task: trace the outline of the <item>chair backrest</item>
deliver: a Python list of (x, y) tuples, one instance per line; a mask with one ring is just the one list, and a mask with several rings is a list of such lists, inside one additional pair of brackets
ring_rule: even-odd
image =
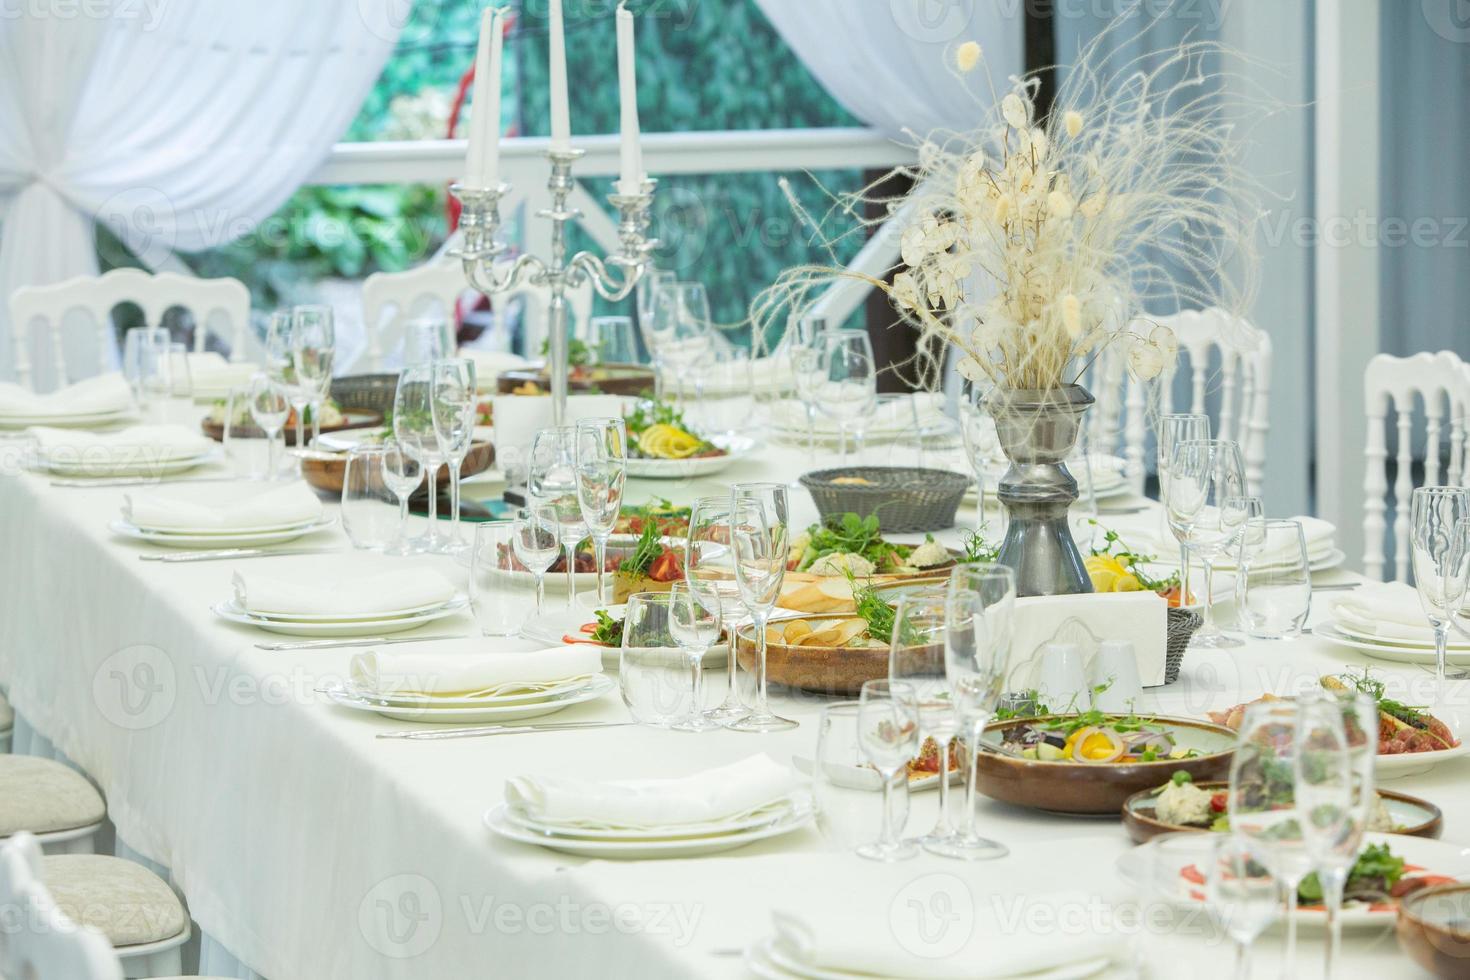
[[(542, 344), (547, 336), (551, 293), (548, 287), (524, 284), (511, 290), (490, 296), (491, 308), (498, 321), (502, 319), (512, 302), (519, 298), (522, 302), (522, 328), (525, 356), (532, 360), (539, 358)], [(584, 281), (580, 286), (569, 291), (567, 296), (570, 321), (570, 337), (584, 336), (591, 317), (593, 305), (593, 288), (590, 281)]]
[(6, 925), (0, 937), (0, 975), (19, 980), (122, 980), (123, 971), (112, 945), (97, 929), (75, 925), (56, 905), (41, 878), (41, 847), (34, 836), (23, 832), (0, 842), (0, 914)]
[[(1364, 574), (1373, 579), (1388, 579), (1384, 546), (1388, 510), (1387, 443), (1389, 409), (1395, 413), (1396, 447), (1393, 495), (1394, 579), (1409, 581), (1410, 500), (1414, 486), (1415, 441), (1414, 422), (1416, 402), (1422, 407), (1424, 418), (1424, 485), (1465, 485), (1467, 454), (1466, 414), (1470, 406), (1470, 367), (1451, 351), (1425, 352), (1402, 358), (1380, 353), (1370, 360), (1364, 372), (1364, 400), (1367, 419), (1364, 521)], [(1441, 467), (1445, 441), (1449, 441), (1447, 466)]]
[(386, 357), (391, 345), (403, 332), (406, 323), (422, 316), (437, 316), (452, 324), (456, 321), (456, 309), (460, 296), (470, 289), (460, 261), (436, 259), (415, 268), (401, 272), (379, 272), (371, 274), (363, 283), (362, 296), (366, 348), (360, 362), (352, 365), (349, 370), (370, 373), (382, 371), (386, 366)]
[(1121, 454), (1126, 463), (1125, 473), (1132, 490), (1140, 495), (1144, 492), (1147, 475), (1146, 455), (1148, 430), (1146, 388), (1128, 375), (1126, 354), (1121, 344), (1112, 344), (1097, 355), (1081, 382), (1097, 400), (1086, 418), (1084, 433), (1089, 453)]
[(81, 376), (68, 375), (62, 329), (67, 314), (78, 310), (90, 315), (95, 325), (99, 363), (106, 363), (106, 352), (114, 346), (111, 313), (117, 305), (130, 302), (140, 306), (146, 325), (159, 326), (166, 311), (177, 307), (189, 312), (195, 323), (194, 350), (204, 351), (210, 317), (219, 313), (227, 321), (231, 361), (245, 360), (250, 306), (249, 290), (238, 280), (232, 278), (204, 279), (173, 273), (152, 274), (138, 269), (118, 269), (97, 277), (78, 277), (48, 285), (17, 288), (8, 302), (14, 339), (16, 381), (34, 388), (31, 354), (31, 327), (38, 320), (49, 334), (53, 371), (58, 387)]

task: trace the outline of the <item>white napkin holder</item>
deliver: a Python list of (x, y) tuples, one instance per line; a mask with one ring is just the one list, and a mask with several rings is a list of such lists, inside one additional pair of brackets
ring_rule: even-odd
[(1165, 684), (1167, 633), (1167, 600), (1157, 594), (1145, 591), (1128, 593), (1088, 593), (1079, 595), (1023, 597), (1016, 599), (1013, 644), (1013, 666), (1009, 687), (1012, 691), (1026, 689), (1045, 647), (1052, 643), (1074, 643), (1084, 648), (1090, 661), (1103, 641), (1123, 641), (1131, 644), (1136, 655), (1138, 680), (1144, 688)]

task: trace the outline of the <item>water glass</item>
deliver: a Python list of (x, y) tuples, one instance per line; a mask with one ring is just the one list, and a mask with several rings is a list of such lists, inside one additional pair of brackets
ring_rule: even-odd
[(637, 343), (632, 318), (625, 316), (598, 316), (591, 318), (588, 324), (587, 344), (593, 364), (638, 364)]
[(880, 794), (873, 791), (881, 778), (869, 768), (862, 750), (859, 734), (860, 700), (830, 702), (822, 707), (816, 725), (817, 730), (812, 775), (812, 790), (818, 830), (833, 849), (849, 853), (880, 838), (882, 822), (885, 818), (895, 826), (904, 826), (908, 815), (909, 798), (907, 794), (891, 794), (890, 809), (885, 813), (879, 809)]
[(344, 530), (355, 549), (384, 551), (397, 540), (400, 534), (397, 500), (385, 476), (385, 457), (389, 450), (383, 446), (363, 445), (351, 448), (346, 458), (341, 496), (341, 513)]
[(1242, 529), (1238, 549), (1235, 591), (1238, 623), (1249, 636), (1261, 639), (1293, 638), (1299, 635), (1310, 612), (1311, 583), (1305, 538), (1300, 522), (1256, 517), (1249, 519)]
[(894, 785), (899, 784), (905, 796), (908, 791), (907, 765), (918, 753), (920, 745), (920, 710), (914, 688), (906, 682), (878, 679), (864, 682), (860, 693), (859, 726), (859, 743), (866, 761), (884, 778), (884, 793), (882, 833), (878, 841), (857, 848), (858, 855), (870, 859), (888, 862), (913, 858), (919, 850), (913, 843), (901, 839), (902, 826), (891, 821), (891, 802)]
[(223, 420), (222, 445), (225, 457), (236, 476), (249, 480), (273, 479), (274, 475), (269, 468), (273, 441), (253, 419), (251, 389), (249, 384), (231, 389), (225, 401), (225, 414)]
[(444, 319), (435, 317), (420, 317), (405, 323), (402, 350), (403, 354), (401, 363), (404, 367), (436, 361), (452, 357), (456, 349), (453, 327)]
[(534, 609), (533, 593), (534, 587), (533, 578), (520, 568), (514, 552), (516, 522), (509, 520), (481, 522), (475, 528), (470, 558), (470, 601), (474, 615), (483, 636), (499, 637), (514, 636), (520, 632)]
[[(735, 570), (734, 550), (731, 544), (730, 529), (731, 499), (727, 496), (699, 497), (692, 506), (686, 545), (685, 581), (709, 603), (718, 603), (723, 623), (733, 632), (737, 621), (745, 614)], [(738, 687), (739, 668), (733, 641), (727, 668), (727, 693), (721, 704), (706, 713), (711, 718), (728, 721), (749, 714), (750, 710), (741, 700)]]
[(560, 530), (555, 508), (546, 503), (532, 500), (525, 509), (517, 511), (514, 550), (518, 561), (536, 577), (536, 611), (538, 618), (544, 611), (544, 578), (547, 571), (556, 560), (560, 546)]
[(594, 418), (579, 420), (575, 427), (576, 492), (580, 511), (588, 534), (592, 537), (597, 578), (597, 607), (605, 608), (608, 601), (606, 590), (606, 546), (620, 512), (626, 476), (627, 437), (625, 423), (621, 418)]
[(149, 367), (158, 357), (157, 347), (168, 343), (168, 332), (158, 327), (143, 326), (130, 328), (125, 335), (122, 363), (123, 374), (133, 392), (134, 401), (143, 409), (147, 400), (147, 391), (144, 384)]
[(619, 665), (619, 677), (622, 697), (636, 723), (657, 727), (670, 728), (689, 719), (699, 708), (694, 703), (688, 657), (673, 629), (670, 593), (636, 593), (629, 597), (626, 605)]
[(787, 488), (785, 484), (764, 483), (734, 484), (731, 496), (730, 528), (737, 583), (745, 610), (753, 620), (757, 643), (756, 660), (756, 702), (750, 714), (731, 723), (731, 729), (749, 732), (769, 732), (797, 727), (797, 722), (774, 715), (769, 708), (766, 665), (767, 647), (766, 624), (780, 594), (790, 547)]
[(398, 556), (412, 554), (415, 550), (408, 536), (408, 503), (411, 495), (423, 483), (424, 471), (421, 461), (395, 440), (383, 446), (383, 472), (385, 484), (394, 494), (398, 502), (397, 534), (394, 542), (385, 549), (385, 553)]
[(701, 732), (722, 727), (719, 721), (704, 714), (703, 659), (706, 653), (719, 639), (722, 629), (722, 619), (718, 597), (710, 590), (702, 590), (686, 581), (671, 584), (669, 607), (671, 632), (687, 657), (692, 680), (692, 699), (690, 716), (669, 726), (677, 730)]
[(1470, 489), (1456, 487), (1432, 486), (1414, 489), (1411, 500), (1411, 528), (1410, 551), (1415, 583), (1422, 609), (1435, 634), (1436, 676), (1441, 692), (1446, 678), (1446, 659), (1449, 629), (1460, 613), (1470, 581), (1470, 549), (1464, 547), (1457, 532), (1461, 523), (1470, 518)]
[(946, 606), (946, 588), (935, 587), (901, 594), (895, 610), (893, 631), (890, 638), (889, 679), (906, 683), (914, 689), (919, 712), (920, 734), (924, 747), (932, 740), (939, 763), (939, 816), (932, 830), (917, 841), (927, 848), (931, 843), (941, 845), (955, 834), (948, 817), (950, 748), (960, 726), (946, 676), (943, 650)]
[(660, 287), (655, 296), (651, 329), (645, 335), (659, 364), (675, 377), (678, 400), (682, 406), (685, 400), (684, 380), (715, 345), (711, 323), (710, 308), (704, 285), (696, 282), (673, 282)]

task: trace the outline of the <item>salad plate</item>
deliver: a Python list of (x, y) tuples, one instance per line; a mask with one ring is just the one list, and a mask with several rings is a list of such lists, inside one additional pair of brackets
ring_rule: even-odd
[(615, 688), (617, 683), (602, 673), (583, 680), (581, 684), (558, 694), (544, 696), (537, 700), (523, 700), (520, 695), (505, 699), (485, 698), (476, 706), (458, 705), (459, 699), (455, 699), (455, 706), (394, 704), (376, 697), (353, 692), (339, 683), (322, 687), (321, 692), (336, 705), (353, 710), (372, 712), (390, 719), (419, 723), (471, 724), (520, 720), (551, 714), (572, 706), (597, 699)]
[(119, 536), (166, 546), (187, 549), (199, 549), (280, 543), (335, 526), (337, 520), (334, 515), (304, 524), (272, 530), (227, 532), (213, 531), (205, 533), (153, 530), (139, 527), (121, 519), (111, 521), (108, 526), (111, 531)]
[[(1312, 636), (1362, 652), (1375, 659), (1393, 662), (1432, 665), (1436, 662), (1436, 655), (1432, 646), (1414, 645), (1407, 641), (1397, 642), (1381, 639), (1371, 639), (1349, 633), (1337, 622), (1325, 622), (1313, 627)], [(1446, 663), (1463, 665), (1470, 662), (1470, 646), (1453, 644), (1447, 647)]]
[(751, 455), (758, 447), (757, 441), (747, 436), (735, 434), (710, 436), (708, 442), (720, 452), (711, 454), (700, 454), (682, 458), (654, 458), (635, 456), (628, 456), (626, 472), (629, 477), (649, 479), (680, 479), (711, 475), (722, 471), (734, 463)]
[(406, 631), (421, 625), (454, 615), (468, 607), (468, 598), (462, 595), (458, 595), (447, 603), (417, 614), (376, 619), (315, 621), (266, 618), (245, 612), (233, 598), (216, 604), (210, 608), (218, 617), (227, 621), (256, 627), (274, 633), (314, 637), (342, 637), (383, 635)]

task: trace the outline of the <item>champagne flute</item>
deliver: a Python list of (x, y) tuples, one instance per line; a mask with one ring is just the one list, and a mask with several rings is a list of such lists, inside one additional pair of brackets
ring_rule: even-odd
[(267, 438), (268, 446), (267, 480), (275, 480), (278, 476), (278, 458), (277, 437), (283, 427), (290, 409), (290, 405), (280, 385), (265, 374), (257, 374), (252, 378), (249, 397), (250, 415)]
[(428, 477), (428, 527), (424, 535), (406, 544), (415, 554), (434, 550), (436, 541), (437, 505), (436, 481), (438, 437), (434, 426), (432, 402), (433, 368), (428, 362), (405, 367), (400, 373), (395, 395), (393, 413), (393, 430), (396, 441), (421, 464)]
[(892, 817), (892, 793), (895, 783), (901, 781), (905, 796), (908, 790), (907, 764), (918, 753), (920, 742), (920, 711), (915, 690), (909, 683), (887, 679), (865, 681), (861, 688), (859, 715), (859, 744), (865, 758), (883, 777), (883, 811), (882, 834), (879, 840), (859, 847), (856, 852), (860, 857), (887, 862), (909, 859), (917, 855), (918, 849), (913, 843), (900, 839), (901, 827), (895, 827)]
[(564, 552), (567, 593), (567, 609), (575, 608), (575, 570), (577, 545), (587, 536), (587, 526), (580, 507), (575, 457), (576, 427), (564, 426), (539, 430), (533, 439), (528, 461), (528, 491), (533, 499), (551, 505), (555, 510)]
[(422, 482), (424, 473), (421, 461), (404, 448), (402, 443), (395, 440), (384, 445), (383, 474), (385, 483), (399, 501), (398, 534), (395, 542), (383, 551), (386, 555), (400, 556), (415, 553), (407, 535), (409, 498)]
[(986, 405), (987, 385), (977, 381), (967, 382), (960, 399), (959, 407), (962, 441), (976, 479), (977, 503), (977, 531), (984, 527), (986, 498), (985, 487), (986, 464), (999, 447), (999, 436), (995, 422)]
[(870, 339), (864, 330), (838, 330), (828, 332), (824, 340), (822, 360), (816, 394), (819, 407), (837, 423), (840, 433), (842, 461), (846, 464), (848, 457), (847, 433), (849, 425), (870, 416), (876, 408), (877, 396), (875, 362)]
[(944, 645), (946, 677), (967, 744), (966, 771), (965, 827), (947, 841), (931, 842), (925, 849), (940, 855), (967, 860), (999, 858), (1009, 853), (1006, 846), (979, 836), (976, 826), (977, 762), (985, 726), (995, 712), (1011, 668), (1016, 590), (1014, 572), (1007, 566), (983, 562), (958, 564), (952, 571), (946, 596)]
[(532, 500), (526, 507), (517, 512), (515, 535), (513, 543), (516, 559), (536, 577), (536, 613), (539, 618), (544, 613), (544, 578), (547, 571), (554, 562), (560, 549), (559, 528), (555, 508), (546, 503)]
[[(1210, 420), (1206, 414), (1166, 414), (1159, 419), (1156, 436), (1157, 459), (1156, 470), (1159, 487), (1159, 499), (1165, 530), (1174, 533), (1168, 519), (1167, 505), (1170, 470), (1174, 454), (1182, 443), (1207, 440), (1211, 438)], [(1180, 550), (1180, 567), (1181, 605), (1187, 607), (1194, 605), (1190, 588), (1190, 556), (1187, 542), (1175, 534)]]
[(1214, 621), (1213, 573), (1216, 562), (1228, 553), (1241, 527), (1259, 505), (1258, 497), (1253, 505), (1245, 502), (1245, 470), (1238, 443), (1224, 440), (1199, 440), (1181, 443), (1171, 459), (1169, 485), (1165, 503), (1171, 528), (1180, 541), (1189, 545), (1190, 553), (1203, 559), (1205, 595), (1203, 624), (1191, 640), (1191, 646), (1218, 648), (1239, 646), (1242, 642), (1221, 632)]
[(620, 418), (580, 419), (575, 427), (576, 492), (582, 518), (593, 541), (597, 580), (597, 606), (604, 609), (607, 605), (606, 584), (606, 546), (620, 511), (626, 476), (627, 435), (624, 421)]
[(706, 715), (703, 710), (703, 656), (720, 636), (722, 625), (720, 606), (717, 596), (711, 591), (701, 596), (698, 586), (688, 581), (673, 582), (669, 594), (669, 613), (670, 631), (688, 658), (691, 672), (693, 701), (689, 717), (670, 726), (675, 730), (701, 732), (722, 727), (719, 721)]
[[(331, 382), (335, 343), (333, 311), (330, 307), (319, 305), (303, 305), (292, 308), (291, 357), (298, 385), (295, 401), (300, 403), (299, 413), (308, 405), (312, 406), (312, 440), (320, 435), (320, 408)], [(297, 450), (309, 445), (303, 441), (303, 418), (298, 414), (297, 427)]]
[(903, 594), (897, 604), (890, 643), (889, 680), (905, 682), (914, 688), (919, 715), (921, 746), (931, 739), (935, 744), (938, 762), (939, 788), (939, 816), (932, 831), (917, 840), (925, 847), (950, 841), (955, 832), (948, 818), (950, 747), (958, 731), (959, 723), (945, 670), (944, 654), (946, 591), (942, 586)]
[(727, 693), (721, 704), (705, 713), (712, 719), (729, 720), (749, 715), (750, 709), (741, 701), (737, 683), (738, 665), (733, 638), (736, 622), (744, 613), (736, 571), (730, 531), (731, 500), (729, 496), (705, 496), (697, 499), (692, 506), (686, 542), (685, 578), (696, 593), (719, 605), (722, 621), (731, 630), (732, 639), (727, 668)]
[(452, 515), (450, 530), (438, 549), (446, 553), (456, 553), (467, 547), (460, 534), (460, 491), (461, 469), (472, 442), (478, 397), (474, 362), (469, 359), (446, 359), (432, 362), (433, 373), (431, 408), (439, 456), (446, 460), (450, 478)]
[(749, 732), (769, 732), (797, 727), (797, 722), (774, 715), (769, 709), (768, 694), (766, 625), (780, 593), (790, 548), (787, 488), (783, 483), (745, 483), (732, 486), (730, 523), (736, 578), (741, 598), (747, 612), (753, 618), (757, 645), (756, 702), (751, 713), (731, 723), (731, 729)]
[(815, 453), (815, 422), (817, 410), (817, 390), (822, 379), (824, 345), (829, 325), (826, 317), (806, 316), (795, 320), (789, 352), (792, 367), (794, 391), (804, 410), (806, 420), (808, 453)]
[(1470, 578), (1470, 550), (1457, 546), (1456, 532), (1461, 522), (1470, 519), (1470, 489), (1441, 486), (1415, 488), (1411, 500), (1411, 531), (1410, 550), (1416, 588), (1422, 609), (1435, 635), (1436, 675), (1438, 689), (1442, 694), (1445, 678), (1462, 679), (1465, 673), (1446, 674), (1448, 634), (1462, 607)]

